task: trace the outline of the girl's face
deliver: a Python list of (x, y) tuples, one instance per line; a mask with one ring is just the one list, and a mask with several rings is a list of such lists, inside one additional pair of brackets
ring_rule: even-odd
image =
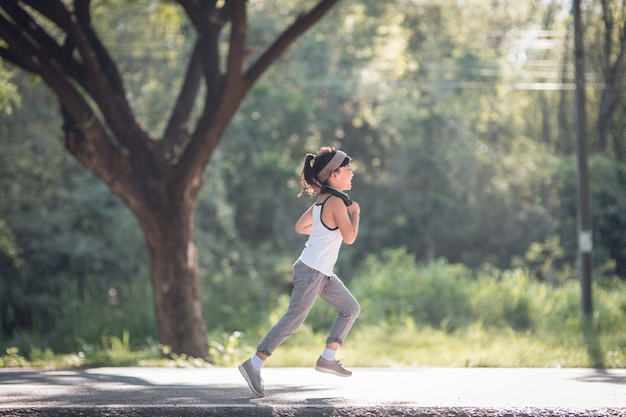
[(350, 165), (346, 165), (339, 168), (331, 175), (331, 179), (329, 180), (329, 184), (334, 187), (341, 190), (350, 190), (352, 187), (352, 179), (354, 175)]

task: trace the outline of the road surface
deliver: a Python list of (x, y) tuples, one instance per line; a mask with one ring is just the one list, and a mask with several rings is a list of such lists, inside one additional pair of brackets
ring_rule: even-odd
[(260, 398), (253, 396), (237, 369), (216, 367), (199, 369), (161, 368), (99, 368), (80, 370), (0, 369), (0, 416), (10, 417), (35, 416), (121, 416), (142, 417), (147, 416), (377, 416), (507, 417), (546, 416), (626, 416), (626, 370), (563, 369), (439, 368), (389, 369), (357, 368), (349, 379), (316, 372), (313, 368), (264, 368), (263, 373), (267, 396)]

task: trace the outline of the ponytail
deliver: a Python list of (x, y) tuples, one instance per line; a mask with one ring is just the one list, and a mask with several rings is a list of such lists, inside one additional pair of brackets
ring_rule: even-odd
[(305, 155), (303, 169), (300, 178), (300, 182), (301, 188), (298, 197), (305, 193), (310, 196), (314, 196), (320, 193), (324, 188), (331, 173), (340, 167), (350, 164), (350, 158), (344, 152), (331, 147), (321, 147), (317, 154), (318, 155), (310, 154)]
[(317, 178), (317, 173), (314, 166), (316, 155), (311, 154), (307, 154), (304, 160), (304, 164), (302, 172), (300, 176), (300, 182), (301, 188), (298, 197), (304, 194), (312, 196), (317, 195), (323, 186)]

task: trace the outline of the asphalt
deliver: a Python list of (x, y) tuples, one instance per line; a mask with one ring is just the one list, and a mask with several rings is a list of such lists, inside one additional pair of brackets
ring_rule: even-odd
[(552, 416), (626, 416), (626, 370), (563, 369), (445, 368), (380, 369), (356, 368), (352, 377), (344, 378), (319, 373), (311, 368), (264, 368), (266, 396), (258, 399), (250, 391), (237, 368), (99, 368), (79, 370), (0, 369), (0, 416), (20, 417), (25, 416), (123, 416), (128, 417), (161, 416), (377, 416), (505, 417)]

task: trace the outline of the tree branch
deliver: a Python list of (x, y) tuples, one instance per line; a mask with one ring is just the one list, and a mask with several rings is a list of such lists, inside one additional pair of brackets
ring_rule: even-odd
[[(66, 120), (72, 120), (71, 124), (64, 127), (66, 131), (66, 147), (76, 158), (106, 180), (111, 178), (111, 173), (93, 168), (91, 163), (101, 157), (105, 157), (112, 161), (119, 157), (122, 153), (114, 145), (90, 106), (72, 83), (68, 81), (57, 65), (49, 65), (49, 60), (38, 47), (25, 37), (29, 33), (18, 31), (12, 23), (5, 19), (4, 15), (0, 14), (0, 36), (9, 46), (19, 62), (29, 71), (39, 75), (50, 88), (56, 93), (67, 113)], [(76, 136), (68, 135), (72, 132), (80, 131), (80, 135)]]
[(246, 34), (246, 11), (245, 0), (230, 0), (230, 8), (232, 15), (230, 38), (229, 46), (225, 79), (226, 89), (230, 91), (237, 89), (241, 79), (245, 40)]
[[(199, 38), (195, 47), (193, 55), (188, 68), (185, 81), (164, 136), (165, 140), (172, 141), (167, 145), (170, 149), (174, 146), (182, 149), (184, 134), (180, 130), (183, 123), (187, 121), (192, 107), (180, 107), (184, 102), (185, 97), (191, 97), (191, 89), (198, 88), (197, 82), (204, 75), (207, 92), (204, 113), (211, 114), (218, 105), (219, 99), (221, 75), (219, 65), (219, 51), (218, 44), (220, 32), (230, 14), (230, 2), (226, 2), (220, 10), (216, 8), (217, 0), (175, 0), (184, 10), (197, 32)], [(202, 73), (196, 73), (198, 64)]]
[(7, 20), (5, 16), (10, 16), (3, 3), (3, 10), (6, 14), (0, 13), (0, 36), (8, 46), (8, 51), (22, 67), (28, 71), (39, 75), (48, 87), (53, 91), (60, 101), (64, 122), (63, 128), (66, 148), (75, 158), (110, 185), (113, 190), (118, 189), (120, 182), (116, 179), (121, 176), (130, 175), (130, 167), (126, 149), (117, 145), (116, 141), (111, 137), (94, 110), (84, 97), (84, 93), (77, 88), (77, 83), (72, 82), (65, 69), (52, 58), (47, 55), (47, 51), (43, 49), (31, 35), (31, 32), (27, 31), (16, 22)]
[[(194, 182), (219, 143), (220, 138), (226, 128), (228, 121), (236, 111), (246, 93), (256, 81), (267, 69), (287, 48), (299, 36), (321, 19), (339, 0), (321, 0), (313, 9), (297, 18), (295, 22), (280, 35), (277, 39), (248, 70), (242, 78), (241, 73), (243, 60), (245, 37), (245, 29), (241, 26), (246, 24), (245, 5), (244, 0), (232, 0), (225, 3), (231, 7), (232, 29), (227, 70), (227, 80), (220, 89), (212, 90), (210, 81), (213, 72), (206, 72), (208, 91), (207, 99), (203, 113), (189, 142), (180, 158), (178, 175), (186, 178), (181, 182), (188, 184), (194, 188), (182, 192), (195, 192), (199, 186)], [(212, 34), (210, 49), (217, 41), (217, 32)], [(214, 63), (218, 62), (217, 55), (210, 60)], [(233, 82), (235, 78), (239, 78), (239, 83)], [(217, 50), (209, 52), (217, 54)]]
[(280, 57), (283, 53), (295, 40), (299, 36), (311, 27), (323, 17), (339, 0), (321, 0), (316, 6), (308, 12), (299, 16), (294, 23), (283, 32), (275, 41), (250, 67), (247, 71), (244, 78), (245, 90), (249, 89), (274, 61)]
[[(84, 69), (81, 64), (74, 59), (70, 51), (63, 48), (43, 30), (39, 24), (27, 13), (15, 3), (7, 3), (2, 6), (5, 11), (15, 22), (15, 27), (19, 29), (23, 34), (29, 38), (29, 43), (43, 60), (59, 67), (72, 78), (85, 87), (85, 74)], [(20, 67), (30, 70), (25, 63), (19, 63)]]
[[(97, 76), (104, 78), (100, 72), (99, 63), (86, 35), (79, 24), (77, 15), (70, 12), (60, 0), (49, 0), (42, 2), (35, 0), (21, 0), (25, 3), (52, 21), (64, 31), (70, 39), (72, 43), (78, 50), (83, 60), (86, 67), (92, 76)], [(106, 89), (106, 85), (102, 86), (99, 86)]]
[[(0, 47), (0, 58), (1, 58), (21, 68), (26, 71), (30, 71), (29, 67), (25, 66), (24, 62), (21, 61), (16, 54), (12, 51), (6, 48)], [(0, 38), (2, 38), (2, 35), (0, 35)], [(2, 23), (1, 21), (0, 24)]]
[(190, 20), (196, 31), (201, 34), (205, 19), (203, 19), (204, 12), (200, 6), (196, 1), (190, 0), (176, 0), (176, 3), (180, 4), (184, 10)]
[(179, 153), (184, 145), (184, 141), (188, 140), (188, 135), (186, 131), (186, 125), (194, 105), (199, 89), (202, 76), (202, 41), (197, 41), (191, 56), (188, 66), (184, 82), (178, 97), (170, 119), (164, 133), (162, 142), (165, 148), (166, 158), (176, 161)]
[(10, 53), (14, 61), (19, 62), (20, 66), (28, 71), (38, 74), (42, 59), (38, 56), (39, 52), (29, 41), (25, 39), (24, 34), (17, 30), (14, 25), (10, 21), (6, 19), (4, 15), (0, 13), (0, 38), (4, 40), (9, 46), (7, 53)]
[(229, 8), (228, 0), (222, 9), (217, 10), (217, 0), (175, 0), (183, 9), (198, 33), (202, 33), (207, 22), (222, 27), (230, 18), (228, 14)]
[[(77, 19), (86, 35), (90, 45), (92, 46), (105, 75), (114, 91), (118, 94), (125, 97), (125, 90), (122, 79), (115, 63), (102, 44), (96, 34), (91, 23), (90, 4), (90, 0), (75, 0), (75, 11)], [(130, 110), (130, 106), (126, 109)]]
[[(226, 21), (222, 20), (231, 17), (233, 8), (232, 1), (227, 1), (220, 10), (215, 10), (215, 1), (207, 0), (212, 8), (211, 16), (215, 16), (199, 26), (200, 46), (202, 50), (202, 65), (206, 86), (206, 98), (202, 114), (199, 118), (194, 132), (191, 136), (188, 144), (182, 151), (180, 158), (182, 162), (179, 166), (180, 170), (178, 174), (189, 179), (194, 177), (201, 170), (219, 142), (219, 136), (225, 126), (215, 126), (215, 121), (220, 119), (219, 111), (224, 108), (224, 101), (226, 96), (231, 100), (239, 102), (241, 98), (227, 93), (222, 83), (223, 78), (219, 68), (220, 58), (218, 44), (220, 31)], [(245, 8), (245, 1), (238, 1), (237, 6)], [(244, 39), (235, 39), (236, 43), (245, 42), (245, 27), (244, 29)], [(189, 3), (190, 0), (176, 0), (182, 3)], [(244, 21), (245, 25), (245, 11), (243, 11)], [(187, 179), (183, 183), (191, 183)], [(227, 115), (225, 121), (231, 118)], [(231, 47), (233, 42), (231, 33)], [(214, 132), (220, 132), (217, 136)]]
[(141, 151), (148, 148), (142, 139), (148, 139), (147, 135), (140, 127), (129, 104), (126, 99), (125, 92), (114, 64), (104, 49), (91, 28), (88, 10), (89, 6), (89, 0), (76, 0), (77, 13), (71, 13), (60, 0), (47, 0), (43, 2), (35, 0), (22, 0), (34, 9), (41, 13), (64, 30), (68, 37), (68, 41), (77, 49), (84, 62), (86, 73), (85, 88), (94, 99), (101, 111), (109, 127), (116, 137), (117, 141), (132, 151)]

